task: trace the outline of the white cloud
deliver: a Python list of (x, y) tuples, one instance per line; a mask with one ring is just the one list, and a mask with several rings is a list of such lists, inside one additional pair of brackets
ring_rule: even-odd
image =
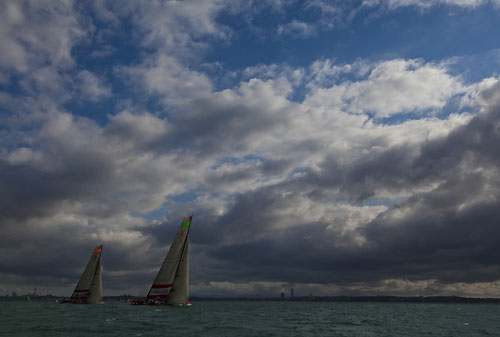
[(107, 127), (111, 135), (116, 135), (122, 143), (130, 143), (134, 146), (140, 145), (141, 146), (150, 144), (166, 136), (169, 130), (172, 126), (164, 119), (159, 118), (147, 112), (139, 114), (126, 110), (124, 110), (115, 115), (109, 116), (110, 123)]
[(111, 96), (112, 93), (110, 88), (105, 85), (103, 79), (92, 73), (86, 70), (81, 70), (75, 77), (75, 81), (80, 90), (80, 91), (84, 98), (94, 102), (100, 101)]
[(293, 38), (305, 38), (313, 36), (316, 32), (316, 26), (305, 22), (294, 20), (292, 22), (278, 26), (277, 31), (278, 36), (289, 36)]
[(443, 4), (444, 5), (450, 5), (462, 7), (476, 7), (484, 4), (490, 2), (487, 0), (386, 0), (387, 3), (390, 9), (394, 9), (400, 7), (406, 7), (413, 6), (423, 8), (428, 8), (434, 6)]
[(132, 15), (133, 20), (141, 31), (143, 38), (141, 42), (144, 46), (150, 46), (160, 50), (168, 50), (171, 55), (173, 54), (186, 58), (190, 58), (198, 56), (192, 52), (197, 49), (200, 51), (206, 47), (205, 43), (201, 42), (201, 38), (208, 36), (224, 39), (228, 37), (229, 32), (225, 27), (218, 24), (215, 19), (216, 14), (227, 5), (226, 1), (216, 0), (211, 1), (193, 2), (188, 1), (138, 2), (127, 2), (124, 6), (122, 3), (113, 6), (114, 10), (128, 15)]
[(318, 60), (313, 62), (309, 69), (308, 86), (315, 86), (324, 88), (339, 83), (343, 77), (348, 76), (354, 77), (350, 80), (359, 79), (364, 76), (372, 70), (373, 65), (365, 61), (357, 61), (353, 63), (343, 64), (335, 64), (334, 60), (328, 59), (321, 60)]
[[(5, 1), (0, 4), (0, 44), (3, 48), (0, 58), (0, 68), (2, 72), (2, 82), (18, 86), (21, 90), (17, 91), (15, 96), (25, 101), (37, 97), (38, 100), (52, 100), (58, 102), (64, 102), (71, 98), (72, 78), (72, 71), (75, 65), (75, 61), (72, 55), (72, 50), (74, 46), (88, 38), (88, 33), (93, 29), (90, 21), (86, 22), (75, 9), (73, 1)], [(97, 88), (91, 88), (88, 82), (87, 91), (93, 90), (95, 95)], [(97, 96), (91, 96), (92, 100)]]
[[(302, 103), (291, 102), (288, 97), (294, 88), (283, 71), (257, 71), (252, 74), (262, 74), (266, 80), (253, 78), (232, 89), (212, 93), (209, 80), (194, 72), (183, 73), (177, 64), (180, 78), (169, 74), (171, 59), (167, 62), (160, 60), (161, 67), (146, 68), (141, 74), (136, 68), (128, 71), (137, 72), (152, 93), (164, 96), (166, 102), (174, 102), (180, 106), (174, 121), (167, 121), (164, 117), (145, 112), (125, 110), (109, 117), (111, 123), (103, 128), (88, 120), (55, 113), (47, 117), (38, 134), (31, 135), (32, 148), (25, 148), (9, 155), (12, 165), (42, 165), (41, 161), (49, 163), (52, 170), (74, 169), (70, 164), (74, 157), (104, 166), (99, 172), (106, 175), (105, 184), (99, 183), (103, 194), (96, 196), (118, 210), (131, 209), (141, 212), (147, 212), (160, 207), (168, 196), (183, 193), (197, 186), (207, 186), (226, 195), (245, 192), (285, 182), (296, 168), (316, 168), (325, 158), (325, 154), (334, 155), (339, 164), (346, 165), (368, 153), (377, 153), (401, 143), (418, 143), (444, 135), (469, 119), (468, 115), (451, 115), (446, 120), (432, 119), (408, 121), (397, 125), (375, 125), (363, 114), (367, 111), (375, 111), (382, 116), (384, 112), (413, 108), (425, 100), (428, 107), (440, 107), (453, 93), (453, 88), (464, 89), (443, 68), (415, 61), (394, 60), (374, 65), (368, 78), (357, 82), (345, 82), (329, 88), (312, 87), (309, 97)], [(198, 91), (178, 92), (186, 76), (206, 81), (206, 87)], [(214, 170), (210, 169), (219, 159), (229, 155), (240, 159), (247, 155), (254, 155), (264, 159), (260, 161), (245, 160), (236, 165), (226, 163)], [(340, 96), (340, 104), (334, 104), (323, 96), (335, 92), (340, 85), (351, 90), (350, 96)], [(435, 91), (438, 86), (443, 93), (426, 91), (422, 94), (411, 95), (411, 91), (426, 87), (429, 75)], [(404, 89), (397, 99), (384, 92), (381, 88)], [(377, 98), (375, 104), (367, 99), (375, 91), (387, 96)], [(322, 69), (332, 69), (331, 74), (335, 78), (337, 66), (326, 62)], [(343, 65), (341, 72), (360, 68), (355, 65)], [(311, 72), (314, 79), (319, 67), (313, 66)], [(379, 196), (392, 197), (385, 190)], [(299, 204), (306, 205), (308, 199), (304, 198)], [(182, 130), (196, 130), (188, 135)], [(204, 97), (201, 105), (196, 101), (200, 97)], [(428, 98), (436, 95), (435, 103)], [(305, 208), (315, 209), (313, 203)], [(210, 182), (224, 181), (218, 185)], [(180, 156), (179, 149), (186, 151)]]
[(492, 4), (496, 6), (500, 4), (500, 0), (363, 0), (361, 3), (353, 1), (349, 2), (341, 2), (333, 0), (309, 0), (304, 2), (303, 7), (303, 11), (310, 11), (314, 13), (320, 12), (319, 19), (309, 22), (297, 20), (292, 20), (285, 24), (278, 24), (277, 29), (278, 35), (282, 36), (285, 35), (299, 37), (309, 37), (321, 30), (330, 30), (344, 26), (353, 20), (361, 10), (368, 8), (373, 10), (379, 8), (391, 10), (396, 10), (403, 7), (414, 8), (421, 11), (429, 10), (434, 7), (441, 6), (450, 6), (473, 9), (488, 4)]
[(212, 84), (208, 77), (202, 73), (190, 69), (175, 59), (165, 55), (160, 54), (149, 59), (137, 66), (118, 68), (118, 72), (131, 80), (138, 88), (142, 88), (149, 94), (157, 95), (162, 99), (165, 104), (170, 104), (174, 105), (179, 104), (187, 100), (207, 96), (212, 90)]
[(50, 65), (62, 68), (74, 65), (74, 61), (71, 55), (71, 49), (77, 40), (83, 38), (86, 33), (79, 23), (78, 15), (74, 10), (72, 1), (8, 1), (2, 3), (0, 13), (0, 43), (3, 47), (3, 51), (0, 57), (0, 67), (24, 73), (37, 66), (44, 65)]
[(40, 152), (34, 151), (28, 148), (19, 148), (12, 152), (8, 155), (7, 160), (10, 164), (15, 165), (31, 163), (35, 164), (35, 165), (43, 160), (42, 154)]
[(394, 114), (416, 111), (421, 112), (431, 109), (440, 109), (455, 95), (466, 93), (466, 89), (459, 78), (455, 78), (449, 75), (442, 66), (430, 64), (424, 64), (417, 60), (392, 60), (382, 62), (373, 67), (368, 77), (364, 80), (356, 82), (346, 82), (324, 89), (312, 88), (311, 93), (308, 97), (308, 101), (313, 104), (335, 108), (339, 108), (347, 112), (356, 114), (365, 113), (372, 113), (377, 117), (387, 117)]

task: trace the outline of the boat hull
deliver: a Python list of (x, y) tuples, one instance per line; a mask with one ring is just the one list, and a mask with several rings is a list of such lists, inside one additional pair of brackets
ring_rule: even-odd
[(189, 301), (186, 303), (175, 304), (171, 304), (163, 302), (154, 301), (140, 300), (129, 300), (128, 303), (130, 305), (141, 305), (160, 306), (174, 306), (183, 307), (192, 306), (192, 302), (190, 301)]

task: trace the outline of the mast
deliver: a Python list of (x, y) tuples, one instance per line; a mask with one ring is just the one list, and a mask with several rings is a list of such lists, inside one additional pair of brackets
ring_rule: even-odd
[[(93, 251), (89, 261), (86, 266), (79, 281), (76, 286), (71, 297), (71, 303), (98, 303), (102, 296), (101, 269), (100, 259), (103, 245), (98, 245)], [(94, 300), (99, 296), (99, 301)]]
[[(147, 296), (147, 300), (152, 303), (159, 304), (171, 304), (167, 300), (176, 280), (176, 275), (178, 275), (181, 268), (181, 261), (184, 260), (184, 264), (188, 264), (188, 253), (185, 254), (187, 242), (192, 216), (184, 217), (165, 259), (153, 283)], [(183, 272), (187, 273), (188, 270), (187, 265), (182, 268)]]

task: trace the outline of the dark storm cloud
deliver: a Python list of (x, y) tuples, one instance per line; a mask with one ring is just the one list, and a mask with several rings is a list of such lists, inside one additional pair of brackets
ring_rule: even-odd
[[(64, 241), (51, 240), (47, 235), (30, 235), (25, 233), (21, 233), (25, 240), (1, 240), (4, 251), (13, 251), (23, 252), (20, 254), (11, 254), (10, 259), (3, 259), (0, 264), (0, 268), (3, 273), (19, 275), (32, 278), (45, 278), (50, 277), (56, 280), (61, 279), (67, 281), (76, 279), (80, 276), (82, 269), (88, 261), (91, 251), (94, 247), (90, 246), (86, 243), (68, 237), (56, 236)], [(38, 244), (40, 245), (26, 244), (25, 242), (32, 239), (47, 240), (47, 244)]]
[(54, 213), (62, 200), (70, 200), (74, 202), (95, 197), (103, 189), (110, 176), (109, 162), (93, 154), (76, 153), (68, 154), (65, 157), (64, 168), (55, 172), (47, 172), (24, 164), (12, 165), (4, 161), (0, 162), (0, 168), (2, 175), (0, 182), (0, 213), (2, 218), (27, 219), (33, 217), (42, 217)]
[(316, 171), (309, 170), (309, 175), (305, 177), (306, 183), (316, 184), (318, 189), (336, 189), (347, 198), (355, 202), (360, 202), (375, 197), (377, 192), (381, 189), (392, 192), (398, 192), (412, 186), (409, 182), (410, 175), (412, 174), (409, 169), (414, 158), (413, 155), (419, 149), (414, 145), (402, 145), (392, 147), (383, 151), (362, 157), (347, 167), (342, 167), (333, 156), (329, 156), (319, 165), (320, 169)]
[[(285, 127), (288, 123), (288, 117), (281, 109), (277, 111), (268, 107), (263, 104), (255, 106), (247, 102), (222, 103), (213, 98), (205, 100), (198, 100), (186, 107), (183, 112), (172, 117), (172, 123), (177, 125), (166, 141), (175, 148), (180, 147), (190, 148), (189, 150), (195, 152), (198, 157), (211, 156), (222, 153), (242, 152), (248, 150), (252, 142), (277, 127)], [(269, 100), (270, 105), (273, 100)]]
[[(270, 186), (263, 188), (237, 195), (231, 205), (228, 211), (222, 216), (212, 217), (213, 221), (200, 230), (209, 232), (208, 233), (199, 235), (200, 243), (215, 242), (223, 245), (229, 242), (244, 242), (251, 241), (256, 238), (269, 235), (278, 229), (281, 223), (294, 215), (283, 214), (301, 203), (294, 195), (284, 195), (285, 190), (277, 186)], [(198, 237), (193, 234), (193, 239), (196, 244)]]
[[(228, 280), (240, 282), (257, 280), (346, 284), (352, 282), (373, 282), (393, 278), (403, 278), (415, 280), (437, 279), (443, 282), (480, 282), (497, 280), (500, 274), (498, 263), (499, 255), (496, 237), (500, 234), (498, 203), (476, 205), (465, 211), (458, 212), (453, 208), (446, 211), (436, 209), (436, 205), (420, 207), (395, 224), (385, 218), (397, 210), (392, 210), (360, 229), (368, 244), (360, 247), (342, 245), (349, 239), (336, 232), (327, 229), (328, 224), (314, 223), (261, 235), (256, 235), (257, 239), (247, 239), (238, 244), (226, 244), (206, 249), (207, 261), (215, 260), (212, 267), (205, 271), (211, 280), (219, 281)], [(252, 218), (248, 218), (248, 227), (251, 228)]]
[[(117, 291), (122, 292), (127, 289), (142, 287), (151, 282), (166, 253), (166, 242), (157, 243), (153, 240), (145, 244), (144, 240), (138, 240), (132, 243), (128, 242), (111, 241), (107, 239), (103, 240), (88, 234), (99, 232), (101, 226), (83, 226), (71, 222), (61, 224), (61, 220), (54, 218), (53, 223), (58, 223), (57, 227), (38, 220), (32, 220), (31, 224), (21, 223), (12, 224), (10, 228), (2, 227), (2, 235), (0, 239), (1, 252), (4, 257), (0, 261), (0, 271), (6, 275), (15, 275), (28, 281), (22, 283), (47, 287), (74, 287), (87, 263), (91, 253), (95, 246), (104, 242), (102, 262), (104, 270), (103, 280), (108, 293)], [(70, 295), (60, 293), (58, 295)]]
[[(420, 206), (416, 199), (412, 211), (407, 216), (402, 223), (394, 224), (394, 220), (390, 219), (391, 211), (367, 226), (365, 233), (373, 246), (371, 248), (376, 255), (381, 270), (385, 270), (394, 277), (399, 273), (406, 277), (414, 279), (424, 279), (435, 278), (445, 282), (463, 282), (494, 281), (499, 277), (500, 269), (498, 265), (498, 259), (500, 255), (495, 238), (500, 234), (498, 204), (498, 195), (495, 201), (475, 204), (463, 210), (457, 210), (457, 205), (444, 206), (440, 199), (437, 204), (431, 202), (436, 200), (432, 195), (427, 195), (425, 204)], [(446, 195), (440, 195), (437, 199), (451, 196), (452, 191), (446, 191)]]

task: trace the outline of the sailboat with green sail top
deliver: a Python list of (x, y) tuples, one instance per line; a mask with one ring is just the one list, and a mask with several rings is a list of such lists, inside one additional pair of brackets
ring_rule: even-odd
[(183, 219), (174, 239), (159, 271), (155, 278), (146, 298), (144, 301), (129, 301), (129, 304), (170, 305), (181, 306), (190, 306), (189, 295), (189, 246), (188, 239), (192, 216), (188, 216)]

